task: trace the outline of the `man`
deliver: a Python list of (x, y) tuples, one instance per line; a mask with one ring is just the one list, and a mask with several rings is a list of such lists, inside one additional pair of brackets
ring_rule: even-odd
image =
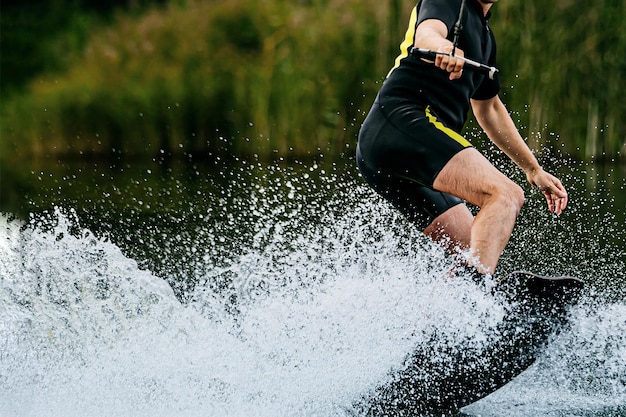
[[(413, 10), (401, 53), (380, 90), (359, 134), (357, 150), (357, 164), (364, 178), (375, 190), (415, 222), (428, 237), (441, 244), (451, 253), (464, 254), (458, 272), (482, 281), (485, 274), (493, 274), (500, 256), (512, 233), (513, 227), (524, 201), (523, 190), (498, 170), (460, 134), (470, 107), (476, 119), (491, 141), (495, 144), (526, 173), (527, 180), (545, 194), (549, 211), (560, 214), (567, 205), (568, 196), (560, 180), (543, 170), (517, 130), (498, 94), (500, 88), (497, 74), (491, 80), (487, 74), (468, 70), (460, 56), (495, 67), (496, 55), (495, 39), (488, 25), (490, 9), (497, 0), (466, 0), (461, 10), (461, 0), (421, 0)], [(469, 202), (481, 209), (475, 218), (462, 201)], [(434, 59), (421, 53), (418, 49), (439, 52)], [(461, 26), (457, 27), (458, 45), (454, 44), (456, 22), (461, 15)]]

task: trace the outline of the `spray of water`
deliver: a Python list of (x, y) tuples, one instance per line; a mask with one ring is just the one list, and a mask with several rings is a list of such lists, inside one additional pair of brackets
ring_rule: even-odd
[[(168, 268), (153, 273), (128, 256), (123, 247), (82, 227), (72, 211), (60, 209), (26, 223), (3, 215), (0, 219), (0, 415), (43, 416), (344, 416), (359, 413), (355, 405), (384, 382), (416, 346), (432, 340), (470, 340), (476, 352), (505, 313), (499, 304), (469, 283), (442, 281), (450, 261), (365, 188), (349, 187), (349, 191), (334, 190), (331, 197), (319, 202), (302, 190), (302, 182), (288, 175), (271, 184), (254, 185), (245, 197), (232, 198), (245, 207), (244, 215), (206, 216), (184, 243), (185, 253), (194, 255), (188, 272), (193, 279), (184, 296), (172, 290), (172, 282), (181, 277), (168, 276)], [(556, 336), (541, 359), (516, 381), (468, 409), (469, 413), (490, 415), (547, 415), (551, 412), (619, 410), (626, 401), (625, 301), (605, 302), (589, 295), (573, 312), (572, 328)], [(173, 247), (149, 247), (162, 253), (166, 264)], [(327, 189), (338, 180), (329, 174), (321, 189)], [(247, 230), (238, 237), (231, 233), (245, 221)], [(171, 230), (169, 242), (176, 242), (177, 230)], [(173, 264), (185, 263), (185, 257), (169, 260)]]

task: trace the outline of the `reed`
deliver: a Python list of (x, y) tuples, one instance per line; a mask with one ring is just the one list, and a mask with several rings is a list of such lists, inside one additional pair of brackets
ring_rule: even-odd
[[(234, 0), (230, 2), (187, 0), (152, 8), (139, 16), (118, 14), (110, 27), (95, 32), (65, 72), (44, 74), (31, 82), (25, 94), (15, 96), (2, 105), (0, 158), (56, 154), (117, 153), (134, 156), (184, 153), (294, 155), (341, 152), (354, 144), (360, 123), (397, 52), (413, 1), (337, 0), (313, 0), (298, 2), (283, 0)], [(499, 54), (505, 100), (534, 147), (546, 146), (577, 157), (616, 156), (624, 145), (626, 130), (623, 120), (624, 106), (619, 94), (626, 80), (626, 57), (618, 52), (626, 47), (626, 2), (605, 0), (583, 9), (573, 0), (556, 0), (549, 8), (538, 0), (500, 3), (496, 5), (491, 24), (499, 40)]]
[(522, 124), (533, 142), (584, 158), (601, 157), (612, 157), (626, 150), (626, 123), (622, 120), (626, 108), (620, 96), (626, 81), (626, 57), (622, 52), (626, 46), (626, 1), (604, 0), (582, 8), (580, 2), (572, 0), (557, 0), (548, 5), (540, 1), (500, 2), (495, 9), (494, 31), (508, 52), (499, 54), (504, 72), (507, 100), (512, 108), (525, 110), (520, 116)]

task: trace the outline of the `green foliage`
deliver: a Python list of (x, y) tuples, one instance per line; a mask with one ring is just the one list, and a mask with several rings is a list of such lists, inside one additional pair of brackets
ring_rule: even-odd
[(149, 4), (162, 3), (166, 0), (100, 0), (96, 2), (88, 0), (40, 0), (34, 1), (12, 0), (4, 0), (0, 6), (0, 40), (2, 47), (0, 58), (1, 73), (0, 82), (0, 92), (5, 95), (19, 91), (29, 79), (44, 72), (65, 70), (74, 53), (80, 51), (88, 40), (90, 33), (111, 20), (114, 10), (122, 10), (126, 13), (138, 13)]
[(506, 97), (511, 110), (528, 109), (520, 115), (520, 120), (532, 142), (584, 157), (613, 156), (626, 147), (626, 124), (623, 120), (626, 107), (620, 97), (626, 84), (626, 56), (623, 52), (626, 46), (626, 1), (606, 0), (585, 5), (575, 0), (558, 0), (547, 4), (537, 1), (501, 2), (494, 8), (493, 27), (498, 39), (500, 63), (504, 81), (510, 88), (506, 90)]
[(13, 147), (24, 152), (49, 153), (106, 152), (110, 149), (128, 154), (189, 151), (283, 153), (292, 148), (295, 153), (317, 152), (317, 148), (327, 148), (329, 139), (338, 139), (333, 148), (341, 148), (347, 124), (357, 125), (356, 107), (363, 99), (363, 80), (372, 79), (384, 73), (385, 67), (374, 65), (379, 26), (386, 23), (371, 1), (310, 2), (306, 5), (280, 1), (239, 0), (231, 2), (193, 1), (150, 10), (139, 18), (119, 15), (111, 28), (94, 33), (80, 57), (65, 74), (41, 77), (31, 84), (29, 94), (11, 102), (2, 114), (3, 140), (6, 150)]
[[(109, 28), (94, 31), (85, 46), (68, 55), (74, 57), (65, 73), (50, 73), (32, 80), (27, 92), (2, 104), (0, 159), (15, 155), (103, 153), (115, 152), (130, 155), (148, 155), (196, 152), (278, 155), (339, 152), (355, 140), (356, 132), (398, 50), (414, 2), (406, 0), (383, 2), (372, 0), (234, 0), (226, 2), (214, 0), (181, 0), (134, 15), (118, 13)], [(547, 6), (537, 0), (521, 2), (501, 2), (496, 5), (491, 23), (498, 40), (505, 100), (511, 110), (519, 112), (519, 121), (535, 147), (545, 144), (577, 156), (615, 155), (623, 145), (626, 134), (620, 93), (626, 78), (626, 35), (626, 7), (623, 1), (605, 0), (583, 9), (573, 0), (558, 0)]]
[(86, 13), (77, 14), (75, 10), (66, 10), (37, 2), (29, 2), (19, 7), (8, 7), (3, 5), (0, 19), (2, 50), (0, 61), (2, 65), (2, 77), (0, 77), (0, 91), (5, 95), (19, 89), (31, 77), (41, 72), (60, 70), (65, 62), (63, 51), (83, 46), (90, 27), (95, 19), (94, 15)]

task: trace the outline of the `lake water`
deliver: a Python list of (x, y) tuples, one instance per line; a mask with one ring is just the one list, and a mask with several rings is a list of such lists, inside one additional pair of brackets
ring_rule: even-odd
[[(468, 289), (440, 280), (452, 262), (359, 181), (352, 158), (319, 158), (303, 161), (228, 160), (137, 163), (119, 161), (43, 162), (23, 170), (2, 168), (0, 232), (0, 416), (352, 416), (352, 404), (383, 381), (430, 329), (465, 336), (496, 308), (478, 296), (468, 304)], [(534, 365), (504, 388), (463, 410), (468, 416), (617, 416), (626, 414), (626, 250), (625, 245), (626, 167), (617, 163), (596, 164), (569, 162), (558, 170), (571, 196), (570, 208), (560, 218), (547, 213), (541, 195), (527, 187), (527, 202), (498, 270), (528, 269), (541, 273), (579, 275), (589, 283), (582, 300), (571, 312), (571, 328), (556, 336)], [(508, 164), (500, 169), (515, 172)], [(521, 183), (520, 173), (511, 174)]]

